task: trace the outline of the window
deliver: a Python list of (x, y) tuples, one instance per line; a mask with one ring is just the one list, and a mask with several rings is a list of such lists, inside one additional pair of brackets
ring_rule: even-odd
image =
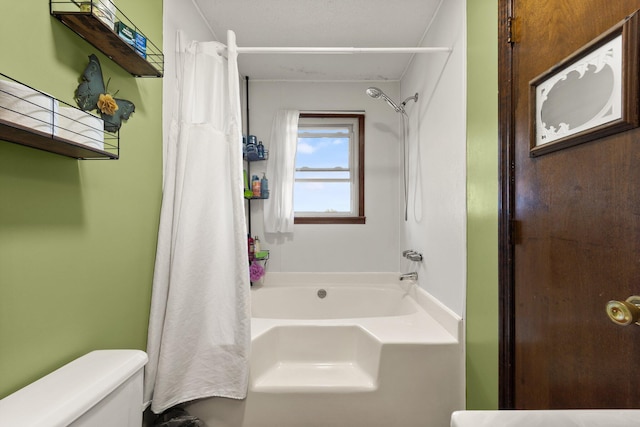
[(294, 202), (295, 224), (340, 224), (365, 224), (364, 207), (364, 114), (315, 114), (301, 113), (298, 126), (298, 141), (295, 167)]

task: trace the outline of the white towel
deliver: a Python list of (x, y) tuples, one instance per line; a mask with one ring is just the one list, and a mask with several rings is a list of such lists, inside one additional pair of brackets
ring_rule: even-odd
[(100, 150), (104, 150), (104, 124), (103, 120), (90, 114), (76, 108), (59, 106), (57, 113), (56, 111), (54, 133), (58, 137), (89, 146)]
[(5, 80), (0, 80), (0, 119), (28, 128), (51, 135), (53, 131), (54, 113), (57, 107), (57, 101), (52, 97), (35, 90), (16, 82)]

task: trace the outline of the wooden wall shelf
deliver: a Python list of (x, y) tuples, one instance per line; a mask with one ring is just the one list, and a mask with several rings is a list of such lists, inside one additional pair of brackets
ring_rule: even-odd
[(42, 132), (36, 130), (23, 127), (17, 124), (8, 122), (0, 119), (0, 140), (3, 140), (57, 154), (77, 159), (119, 159), (119, 154), (96, 149)]
[[(50, 1), (50, 14), (60, 21), (111, 59), (128, 72), (137, 77), (162, 77), (164, 69), (164, 54), (147, 38), (147, 59), (136, 53), (135, 48), (123, 41), (114, 30), (108, 26), (90, 11), (85, 12), (77, 10), (67, 11), (69, 3), (78, 10), (74, 2), (63, 1), (57, 2)], [(124, 15), (118, 12), (118, 19), (122, 19), (125, 24), (133, 28), (138, 32), (143, 35)]]
[(36, 89), (26, 85), (0, 72), (0, 140), (18, 144), (77, 159), (119, 159), (119, 130), (113, 133), (104, 130), (102, 120), (95, 115), (88, 113)]

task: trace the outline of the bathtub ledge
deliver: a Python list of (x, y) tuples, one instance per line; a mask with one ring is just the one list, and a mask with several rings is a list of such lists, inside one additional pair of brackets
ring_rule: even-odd
[(416, 284), (411, 284), (409, 289), (407, 290), (415, 301), (441, 325), (453, 336), (459, 341), (463, 335), (463, 325), (462, 318), (429, 293)]

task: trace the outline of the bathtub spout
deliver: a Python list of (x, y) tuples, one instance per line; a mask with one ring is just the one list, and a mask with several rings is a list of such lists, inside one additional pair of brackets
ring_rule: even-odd
[(418, 273), (416, 272), (413, 272), (409, 273), (401, 274), (399, 278), (401, 281), (404, 280), (417, 280), (418, 278)]

